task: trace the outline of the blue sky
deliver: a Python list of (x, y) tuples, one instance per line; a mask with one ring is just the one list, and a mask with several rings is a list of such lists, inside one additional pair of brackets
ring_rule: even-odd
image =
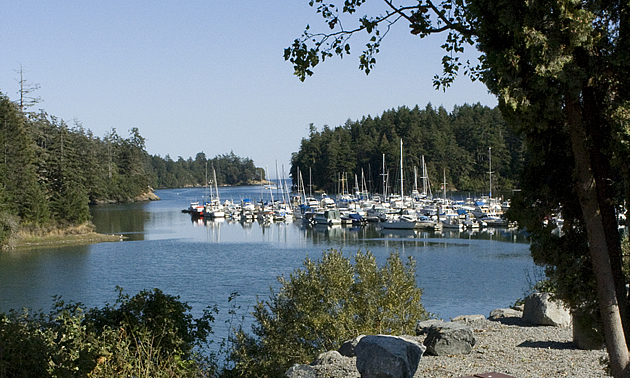
[[(303, 31), (308, 23), (313, 31), (325, 31), (325, 25), (306, 0), (157, 1), (111, 0), (107, 1), (21, 0), (4, 3), (0, 18), (0, 91), (14, 100), (18, 98), (20, 64), (24, 70), (26, 80), (42, 87), (34, 94), (43, 100), (37, 107), (72, 124), (76, 121), (100, 137), (113, 127), (124, 137), (133, 126), (145, 137), (148, 153), (188, 158), (202, 151), (211, 157), (232, 151), (239, 156), (252, 158), (258, 167), (268, 165), (272, 178), (276, 160), (287, 172), (291, 153), (296, 152), (311, 122), (320, 130), (325, 125), (334, 127), (368, 115), (377, 116), (386, 110), (403, 106), (424, 108), (428, 102), (451, 111), (454, 105), (477, 103), (495, 107), (497, 101), (482, 84), (461, 76), (446, 92), (433, 90), (431, 78), (441, 70), (440, 37), (422, 40), (410, 34), (406, 25), (400, 23), (388, 35), (377, 58), (377, 67), (367, 76), (358, 69), (358, 59), (365, 41), (354, 37), (352, 55), (327, 61), (315, 68), (315, 75), (302, 83), (294, 76), (291, 64), (284, 61), (283, 52)], [(384, 9), (381, 1), (374, 1), (374, 10)]]

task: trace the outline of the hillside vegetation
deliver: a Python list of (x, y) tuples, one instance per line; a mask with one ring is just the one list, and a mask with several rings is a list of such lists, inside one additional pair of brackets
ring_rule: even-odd
[(403, 107), (386, 111), (381, 116), (373, 118), (369, 116), (332, 128), (325, 126), (320, 132), (311, 124), (309, 136), (302, 139), (299, 151), (293, 155), (291, 173), (296, 186), (299, 168), (305, 185), (313, 184), (315, 188), (337, 193), (339, 189), (340, 178), (347, 174), (351, 187), (355, 186), (354, 173), (360, 185), (364, 181), (370, 192), (382, 193), (383, 158), (385, 162), (385, 173), (389, 173), (388, 186), (396, 192), (400, 181), (400, 139), (403, 141), (404, 186), (410, 191), (413, 187), (414, 167), (418, 169), (418, 178), (422, 170), (421, 162), (424, 155), (428, 176), (434, 188), (440, 188), (445, 176), (448, 188), (466, 191), (487, 191), (489, 187), (489, 170), (491, 157), (493, 176), (493, 190), (506, 190), (517, 188), (525, 157), (524, 140), (510, 131), (499, 110), (477, 104), (457, 106), (449, 113), (443, 107), (435, 108), (430, 104), (423, 109)]

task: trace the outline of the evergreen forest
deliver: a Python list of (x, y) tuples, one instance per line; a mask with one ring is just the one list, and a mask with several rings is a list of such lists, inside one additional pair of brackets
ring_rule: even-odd
[(217, 185), (251, 185), (265, 179), (265, 172), (260, 168), (256, 168), (252, 159), (239, 157), (232, 152), (228, 154), (218, 155), (211, 159), (207, 158), (204, 152), (196, 153), (195, 159), (189, 158), (185, 160), (180, 156), (176, 162), (167, 155), (163, 158), (158, 155), (149, 157), (149, 161), (154, 178), (153, 186), (157, 188), (173, 188), (193, 186), (203, 186), (207, 182), (212, 185), (215, 173)]
[(132, 129), (128, 137), (120, 136), (114, 128), (103, 138), (96, 137), (79, 123), (72, 126), (61, 120), (42, 111), (35, 113), (23, 112), (21, 107), (11, 101), (8, 97), (0, 95), (0, 141), (3, 147), (0, 153), (0, 200), (2, 214), (19, 218), (20, 223), (39, 224), (53, 223), (64, 224), (79, 224), (90, 220), (88, 204), (106, 201), (125, 201), (147, 192), (152, 180), (148, 166), (144, 139), (136, 128)]
[(205, 185), (207, 172), (208, 181), (212, 180), (214, 167), (218, 185), (241, 185), (264, 179), (264, 172), (254, 166), (252, 159), (236, 157), (233, 153), (221, 155), (209, 160), (204, 153), (198, 153), (195, 158), (173, 160), (168, 157), (152, 156), (147, 153), (144, 139), (137, 128), (132, 128), (127, 137), (120, 135), (114, 127), (103, 137), (96, 136), (77, 121), (73, 126), (42, 110), (38, 112), (27, 112), (24, 105), (11, 100), (0, 92), (0, 221), (0, 241), (5, 242), (8, 236), (21, 226), (53, 228), (84, 224), (90, 220), (89, 205), (108, 202), (124, 202), (132, 200), (154, 188), (168, 188)]
[(420, 185), (423, 155), (428, 177), (433, 188), (439, 191), (445, 180), (448, 190), (488, 192), (490, 187), (490, 164), (492, 171), (492, 190), (510, 190), (518, 187), (525, 158), (524, 140), (509, 129), (497, 108), (493, 109), (479, 104), (456, 106), (450, 114), (443, 107), (435, 108), (429, 103), (424, 109), (403, 107), (386, 111), (381, 116), (373, 118), (368, 116), (356, 121), (348, 121), (343, 125), (333, 128), (326, 126), (320, 132), (311, 124), (308, 137), (302, 139), (299, 151), (293, 154), (291, 172), (296, 187), (300, 173), (304, 186), (339, 194), (342, 188), (351, 191), (355, 186), (355, 175), (360, 189), (364, 188), (373, 193), (383, 193), (383, 173), (387, 176), (388, 193), (399, 193), (400, 173), (400, 140), (403, 140), (403, 184), (406, 194), (412, 191), (416, 176)]

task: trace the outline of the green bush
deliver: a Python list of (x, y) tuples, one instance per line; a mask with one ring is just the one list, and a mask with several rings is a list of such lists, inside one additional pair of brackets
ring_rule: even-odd
[(183, 359), (191, 358), (195, 347), (204, 347), (208, 341), (208, 337), (213, 333), (211, 325), (214, 321), (213, 313), (219, 312), (216, 307), (207, 307), (200, 318), (194, 319), (190, 312), (191, 308), (187, 303), (179, 301), (179, 296), (173, 296), (165, 294), (157, 288), (150, 291), (144, 290), (132, 297), (122, 293), (122, 288), (118, 288), (119, 294), (116, 303), (111, 307), (108, 303), (103, 309), (93, 308), (86, 315), (86, 323), (91, 331), (98, 334), (106, 329), (123, 328), (130, 335), (147, 331), (157, 337), (155, 344), (160, 346), (167, 354), (174, 350), (182, 354)]
[(332, 249), (324, 253), (320, 261), (314, 261), (308, 258), (303, 262), (303, 269), (298, 269), (287, 277), (282, 276), (278, 278), (282, 286), (278, 292), (272, 290), (268, 300), (258, 301), (253, 312), (255, 323), (252, 328), (253, 335), (249, 335), (242, 329), (237, 329), (231, 339), (230, 370), (225, 374), (236, 376), (282, 376), (289, 367), (296, 363), (309, 363), (321, 352), (338, 349), (344, 341), (362, 334), (410, 334), (415, 332), (416, 323), (429, 317), (421, 303), (422, 290), (417, 287), (415, 276), (415, 264), (411, 257), (405, 265), (396, 252), (389, 256), (385, 265), (379, 268), (373, 254), (358, 252), (354, 257), (354, 264), (340, 252)]
[(11, 246), (11, 238), (16, 234), (18, 230), (19, 220), (16, 216), (10, 214), (5, 211), (0, 211), (0, 247), (6, 248)]
[(119, 289), (119, 297), (114, 306), (107, 305), (102, 309), (95, 308), (85, 311), (80, 303), (67, 303), (56, 297), (53, 310), (48, 314), (10, 311), (8, 315), (0, 313), (0, 377), (109, 377), (114, 376), (137, 377), (202, 377), (215, 375), (218, 365), (212, 355), (204, 357), (195, 352), (195, 346), (205, 346), (211, 333), (212, 313), (216, 309), (206, 309), (202, 317), (195, 320), (189, 312), (191, 308), (177, 297), (166, 295), (159, 290), (143, 291), (133, 297), (121, 294), (123, 289)]
[(39, 326), (43, 322), (41, 316), (34, 316), (26, 311), (19, 313), (15, 311), (11, 311), (7, 314), (0, 313), (0, 377), (4, 378), (7, 377), (44, 377), (48, 376), (48, 359), (49, 353), (48, 344)]

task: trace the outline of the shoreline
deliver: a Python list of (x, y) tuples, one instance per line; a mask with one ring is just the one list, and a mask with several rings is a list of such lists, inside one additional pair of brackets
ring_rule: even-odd
[(16, 237), (11, 244), (11, 249), (19, 249), (21, 250), (59, 246), (63, 246), (84, 245), (101, 243), (106, 242), (117, 242), (122, 241), (126, 238), (122, 235), (101, 234), (94, 232), (88, 232), (90, 233), (58, 235), (36, 236), (30, 236)]
[(84, 245), (106, 242), (117, 242), (125, 239), (124, 235), (106, 234), (96, 233), (94, 226), (91, 222), (87, 222), (80, 225), (61, 227), (39, 228), (23, 228), (16, 233), (11, 237), (7, 246), (2, 249), (9, 250), (21, 250), (61, 246)]

